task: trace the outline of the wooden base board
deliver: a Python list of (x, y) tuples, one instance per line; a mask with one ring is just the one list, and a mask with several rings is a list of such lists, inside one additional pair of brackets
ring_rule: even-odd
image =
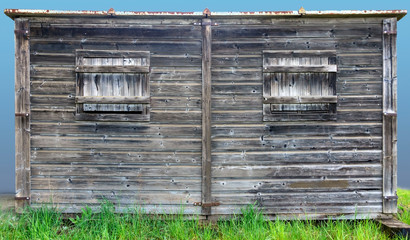
[(384, 219), (380, 219), (379, 221), (383, 226), (384, 230), (388, 232), (392, 235), (403, 236), (401, 237), (409, 238), (410, 236), (410, 225), (404, 223), (392, 217)]

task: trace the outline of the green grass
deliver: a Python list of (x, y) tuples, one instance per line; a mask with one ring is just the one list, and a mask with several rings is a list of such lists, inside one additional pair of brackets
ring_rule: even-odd
[(398, 189), (398, 191), (397, 193), (399, 197), (398, 206), (398, 219), (405, 223), (409, 224), (410, 226), (410, 190), (408, 190)]
[[(185, 220), (182, 214), (168, 215), (146, 215), (142, 209), (134, 208), (123, 214), (114, 214), (115, 206), (109, 202), (103, 202), (98, 212), (94, 212), (88, 207), (84, 208), (81, 215), (70, 219), (63, 219), (62, 214), (55, 209), (46, 205), (38, 209), (27, 208), (20, 216), (7, 212), (0, 212), (0, 239), (185, 239), (265, 239), (269, 240), (280, 239), (304, 239), (308, 240), (321, 239), (390, 239), (378, 223), (370, 220), (363, 220), (351, 221), (347, 220), (333, 221), (316, 221), (306, 220), (284, 221), (266, 221), (263, 215), (252, 205), (242, 209), (242, 214), (234, 217), (230, 220), (220, 221), (216, 224), (202, 223), (197, 219)], [(399, 190), (399, 219), (409, 223), (410, 197), (410, 190)]]

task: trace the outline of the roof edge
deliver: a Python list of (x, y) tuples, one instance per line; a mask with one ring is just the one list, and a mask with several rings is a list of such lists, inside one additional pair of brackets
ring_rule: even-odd
[[(305, 11), (301, 12), (297, 11), (270, 11), (248, 12), (212, 12), (211, 16), (218, 17), (252, 16), (275, 16), (282, 17), (286, 16), (291, 17), (301, 16), (308, 17), (346, 17), (351, 16), (355, 17), (366, 16), (378, 16), (395, 17), (399, 20), (407, 14), (407, 10), (341, 10), (339, 11)], [(105, 11), (91, 11), (87, 10), (77, 11), (43, 10), (20, 9), (5, 9), (4, 13), (12, 19), (19, 17), (44, 16), (88, 16), (93, 17), (111, 16), (115, 15), (116, 16), (183, 16), (202, 17), (204, 12), (186, 12), (164, 11), (155, 12), (141, 11), (120, 11), (116, 12), (112, 9)]]

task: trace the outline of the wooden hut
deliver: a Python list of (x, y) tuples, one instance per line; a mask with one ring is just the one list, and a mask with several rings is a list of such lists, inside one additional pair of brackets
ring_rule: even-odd
[(319, 219), (343, 215), (348, 218), (376, 217), (397, 211), (396, 42), (396, 22), (408, 12), (404, 10), (382, 11), (317, 11), (249, 12), (149, 12), (78, 11), (24, 10), (6, 9), (4, 13), (15, 21), (16, 71), (15, 86), (16, 156), (16, 208), (29, 204), (34, 207), (49, 201), (66, 213), (77, 213), (85, 205), (96, 207), (104, 198), (114, 202), (118, 211), (137, 205), (149, 212), (197, 214), (205, 220), (238, 213), (243, 205), (256, 204), (267, 216), (284, 218), (299, 216)]

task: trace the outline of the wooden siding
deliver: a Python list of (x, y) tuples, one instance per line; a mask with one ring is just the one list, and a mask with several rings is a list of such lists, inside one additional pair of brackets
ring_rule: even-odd
[[(382, 19), (221, 19), (212, 20), (219, 25), (213, 28), (213, 38), (212, 51), (213, 58), (212, 79), (213, 83), (212, 102), (212, 199), (222, 204), (212, 209), (212, 214), (230, 214), (239, 212), (242, 205), (255, 204), (263, 209), (265, 213), (283, 215), (290, 214), (317, 214), (380, 213), (382, 209), (382, 164), (381, 160), (382, 134)], [(305, 50), (335, 51), (337, 57), (336, 90), (337, 99), (335, 121), (316, 122), (317, 116), (303, 116), (299, 122), (291, 121), (284, 122), (270, 121), (262, 122), (263, 52), (267, 50), (284, 51)], [(277, 55), (280, 59), (284, 55)]]
[[(382, 18), (311, 19), (307, 18), (213, 18), (211, 28), (211, 110), (209, 114), (211, 123), (211, 146), (210, 195), (203, 196), (203, 130), (202, 81), (204, 64), (201, 19), (161, 18), (32, 18), (30, 31), (31, 83), (31, 193), (33, 206), (52, 201), (66, 212), (77, 212), (86, 204), (95, 207), (103, 198), (117, 202), (119, 211), (138, 203), (148, 211), (167, 213), (177, 212), (183, 206), (185, 213), (208, 213), (192, 203), (210, 200), (222, 204), (211, 208), (211, 215), (238, 213), (243, 205), (256, 203), (268, 214), (286, 215), (291, 214), (365, 214), (382, 213), (382, 150), (383, 145), (382, 102), (383, 97)], [(121, 122), (75, 121), (76, 94), (75, 49), (150, 51), (150, 108), (150, 122)], [(336, 92), (337, 98), (335, 120), (318, 122), (308, 117), (303, 121), (263, 121), (263, 50), (309, 50), (336, 50), (337, 62)]]
[[(123, 19), (68, 19), (52, 18), (46, 19), (36, 18), (31, 20), (31, 78), (32, 122), (31, 141), (32, 205), (35, 206), (43, 202), (52, 202), (68, 212), (77, 212), (86, 204), (93, 206), (106, 199), (116, 202), (119, 208), (125, 209), (137, 204), (150, 211), (161, 213), (174, 213), (184, 208), (185, 213), (200, 213), (202, 208), (193, 206), (193, 202), (201, 202), (201, 63), (201, 27), (194, 26), (194, 20), (152, 19), (123, 21)], [(150, 51), (150, 78), (151, 114), (149, 122), (127, 122), (75, 121), (75, 90), (76, 86), (75, 63), (75, 53), (76, 49)]]

